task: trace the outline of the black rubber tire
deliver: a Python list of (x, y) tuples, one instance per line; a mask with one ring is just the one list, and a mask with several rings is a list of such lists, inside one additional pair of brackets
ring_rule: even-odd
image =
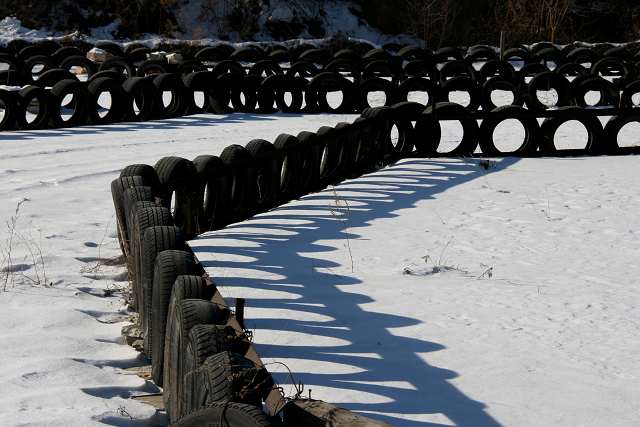
[(260, 50), (253, 46), (247, 46), (245, 47), (239, 47), (235, 49), (233, 53), (229, 57), (229, 59), (240, 62), (244, 62), (255, 63), (266, 58), (265, 52)]
[[(34, 86), (28, 86), (18, 91), (16, 121), (18, 128), (26, 130), (39, 129), (44, 128), (49, 121), (50, 115), (51, 115), (52, 105), (50, 94), (40, 87)], [(31, 104), (34, 100), (38, 100), (39, 108), (35, 118), (31, 122), (27, 122), (26, 115), (29, 110)]]
[(201, 216), (202, 199), (202, 195), (199, 190), (201, 186), (195, 166), (191, 161), (183, 158), (172, 156), (160, 158), (154, 167), (157, 173), (162, 190), (161, 195), (163, 205), (168, 208), (172, 208), (171, 204), (173, 196), (175, 192), (175, 209), (173, 213), (175, 225), (182, 228), (186, 235), (190, 238), (200, 233), (199, 228), (198, 221)]
[(119, 44), (109, 41), (99, 41), (95, 43), (95, 47), (104, 50), (114, 56), (124, 56), (124, 52), (122, 48)]
[(143, 181), (143, 185), (151, 187), (155, 191), (159, 191), (160, 187), (160, 182), (156, 170), (152, 166), (144, 164), (134, 164), (124, 167), (120, 172), (120, 177), (134, 176), (138, 176), (142, 177)]
[(438, 83), (440, 77), (439, 70), (433, 62), (425, 60), (414, 60), (407, 63), (403, 65), (402, 77), (403, 83), (407, 79), (418, 77), (421, 78), (428, 78), (431, 82)]
[(352, 60), (344, 58), (345, 59), (335, 59), (329, 63), (324, 67), (324, 71), (333, 72), (339, 73), (354, 82), (359, 82), (361, 79), (361, 75), (362, 71), (358, 60)]
[(131, 231), (133, 230), (129, 226), (131, 218), (132, 209), (137, 202), (147, 201), (156, 203), (156, 195), (153, 189), (147, 186), (134, 186), (126, 189), (123, 194), (123, 200), (124, 218), (127, 225), (128, 235), (128, 240), (132, 239)]
[(139, 77), (143, 77), (156, 74), (164, 74), (169, 72), (169, 68), (167, 62), (163, 60), (154, 60), (150, 59), (142, 62), (137, 68), (136, 75)]
[(76, 76), (68, 71), (57, 68), (53, 68), (55, 69), (50, 69), (40, 75), (40, 77), (32, 83), (35, 85), (43, 88), (48, 87), (52, 87), (60, 81), (68, 79), (69, 80), (78, 80)]
[[(275, 75), (266, 78), (261, 82), (258, 94), (258, 101), (261, 111), (273, 110), (274, 103), (279, 110), (286, 113), (301, 113), (304, 101), (304, 90), (308, 84), (306, 80), (302, 78), (283, 75)], [(287, 104), (285, 97), (286, 92), (291, 95), (291, 102)]]
[(279, 198), (280, 184), (278, 151), (272, 143), (259, 139), (254, 139), (247, 144), (245, 148), (252, 155), (253, 160), (249, 175), (249, 194), (252, 199), (248, 200), (249, 208), (253, 214), (258, 213), (265, 212), (275, 206)]
[(536, 75), (530, 82), (527, 89), (528, 96), (526, 103), (529, 110), (537, 111), (546, 110), (548, 107), (540, 101), (537, 95), (537, 90), (544, 89), (548, 90), (553, 89), (558, 93), (558, 101), (556, 106), (561, 107), (569, 106), (572, 104), (573, 100), (570, 83), (561, 75), (553, 72), (544, 72)]
[(599, 76), (591, 75), (584, 78), (576, 79), (572, 82), (571, 87), (575, 105), (584, 108), (588, 106), (585, 99), (585, 95), (591, 91), (600, 92), (600, 100), (592, 106), (601, 107), (605, 106), (617, 108), (620, 104), (620, 94), (617, 88), (610, 82)]
[(142, 275), (142, 266), (143, 240), (147, 229), (154, 227), (169, 227), (174, 225), (169, 210), (149, 202), (138, 202), (134, 206), (130, 215), (130, 220), (128, 225), (131, 227), (130, 240), (130, 245), (132, 262), (128, 263), (133, 270), (130, 269), (129, 274), (132, 285), (132, 298), (135, 303), (135, 307), (139, 310), (143, 304)]
[[(139, 45), (137, 47), (129, 49), (125, 49), (125, 57), (126, 61), (133, 63), (140, 63), (146, 60), (148, 56), (151, 52), (151, 49), (145, 46)], [(135, 73), (130, 75), (132, 76), (136, 74)]]
[(275, 62), (270, 60), (263, 60), (255, 63), (249, 70), (249, 75), (257, 76), (263, 79), (275, 75), (283, 75), (283, 71), (281, 67)]
[(302, 176), (299, 184), (297, 198), (320, 189), (320, 166), (322, 154), (322, 149), (317, 136), (314, 132), (303, 131), (298, 134), (296, 138), (300, 141), (301, 153), (301, 166)]
[(235, 61), (230, 60), (226, 60), (221, 62), (217, 63), (213, 69), (213, 72), (216, 77), (226, 74), (230, 74), (242, 77), (246, 76), (246, 72), (242, 65)]
[[(164, 343), (170, 299), (173, 286), (178, 276), (185, 275), (201, 276), (205, 273), (203, 267), (196, 260), (192, 253), (178, 250), (166, 250), (159, 253), (155, 260), (151, 300), (150, 314), (147, 318), (148, 336), (146, 336), (151, 353), (152, 365), (152, 377), (155, 383), (162, 387), (163, 377), (164, 355)], [(148, 304), (145, 309), (149, 308)]]
[(233, 402), (251, 404), (260, 407), (262, 398), (270, 391), (272, 384), (271, 377), (264, 368), (257, 368), (252, 362), (241, 355), (229, 352), (222, 352), (207, 358), (199, 369), (194, 372), (194, 390), (183, 390), (187, 398), (189, 412), (208, 407), (216, 402)]
[(144, 185), (143, 177), (138, 176), (127, 176), (123, 177), (119, 177), (111, 182), (111, 192), (115, 210), (117, 234), (121, 250), (126, 257), (129, 253), (128, 238), (129, 233), (128, 233), (124, 210), (124, 191), (130, 188)]
[(141, 328), (144, 336), (144, 351), (149, 357), (151, 354), (149, 327), (151, 322), (151, 311), (153, 288), (153, 276), (155, 265), (155, 261), (158, 254), (166, 250), (189, 250), (181, 230), (173, 226), (157, 226), (146, 229), (142, 238), (141, 248), (140, 285), (142, 298), (138, 309)]
[(174, 424), (173, 427), (200, 427), (204, 426), (211, 427), (270, 427), (274, 425), (268, 419), (264, 413), (257, 407), (253, 405), (242, 404), (230, 402), (216, 402), (203, 409), (191, 413)]
[(586, 47), (578, 47), (571, 50), (567, 55), (568, 63), (581, 64), (588, 63), (592, 65), (600, 59), (600, 56), (594, 49)]
[[(354, 84), (338, 73), (327, 72), (323, 72), (312, 78), (307, 89), (306, 96), (307, 108), (313, 111), (336, 113), (348, 113), (353, 111), (354, 105)], [(330, 106), (327, 100), (327, 94), (330, 92), (341, 92), (343, 97), (341, 104), (334, 108)]]
[(194, 389), (193, 380), (197, 380), (197, 376), (193, 375), (202, 365), (207, 358), (216, 354), (227, 351), (242, 355), (245, 355), (249, 349), (251, 344), (244, 334), (239, 334), (233, 327), (226, 325), (206, 325), (202, 324), (193, 326), (186, 338), (186, 343), (182, 355), (183, 355), (182, 366), (183, 371), (182, 380), (182, 392), (179, 396), (178, 409), (178, 416), (183, 416), (187, 414), (190, 409), (190, 402), (187, 396), (191, 396)]
[(483, 111), (491, 111), (499, 107), (492, 101), (491, 94), (496, 90), (509, 91), (513, 93), (514, 99), (511, 104), (521, 106), (524, 104), (524, 98), (520, 92), (519, 88), (511, 81), (504, 79), (501, 77), (493, 77), (485, 82), (482, 86), (482, 91), (481, 106)]
[(201, 49), (195, 54), (195, 58), (201, 61), (219, 62), (224, 60), (228, 60), (234, 49), (230, 44), (221, 43), (213, 46), (208, 46)]
[(484, 64), (477, 75), (479, 83), (481, 83), (498, 76), (506, 80), (513, 82), (513, 84), (516, 84), (516, 75), (514, 67), (510, 63), (505, 61), (493, 60), (494, 61), (489, 61)]
[(358, 87), (358, 93), (357, 108), (361, 110), (367, 107), (376, 107), (369, 103), (368, 98), (369, 93), (374, 92), (384, 92), (385, 96), (385, 101), (384, 106), (389, 106), (394, 104), (398, 101), (398, 97), (396, 87), (392, 82), (381, 78), (373, 78), (361, 82)]
[(0, 108), (2, 108), (4, 113), (0, 119), (0, 131), (13, 129), (17, 127), (16, 122), (17, 107), (16, 102), (16, 96), (11, 92), (0, 89)]
[(300, 191), (298, 186), (301, 180), (302, 152), (301, 142), (294, 136), (287, 134), (279, 134), (276, 138), (273, 144), (277, 153), (278, 160), (276, 176), (279, 178), (277, 195), (279, 204), (285, 203), (298, 195)]
[[(487, 118), (483, 120), (480, 126), (478, 135), (479, 145), (484, 156), (524, 156), (533, 155), (537, 150), (540, 143), (540, 127), (536, 118), (527, 114), (527, 110), (520, 106), (511, 105), (494, 108)], [(516, 150), (509, 152), (502, 152), (496, 146), (493, 136), (494, 131), (499, 124), (507, 119), (516, 119), (521, 123), (525, 131), (525, 137), (521, 146)]]
[(416, 149), (419, 155), (427, 157), (440, 154), (437, 151), (441, 138), (441, 128), (438, 116), (440, 114), (454, 115), (458, 116), (464, 131), (463, 137), (459, 145), (454, 149), (446, 154), (449, 156), (468, 156), (473, 154), (478, 144), (477, 136), (479, 131), (477, 122), (463, 106), (453, 103), (443, 102), (427, 108), (422, 116), (417, 122), (415, 128), (417, 133), (416, 142)]
[[(125, 108), (128, 98), (122, 88), (122, 82), (113, 78), (105, 77), (100, 77), (91, 81), (87, 86), (87, 90), (89, 94), (89, 111), (91, 123), (101, 125), (118, 122), (124, 119)], [(99, 98), (101, 94), (105, 92), (109, 94), (111, 101), (111, 105), (107, 113), (102, 116), (99, 113)]]
[(631, 65), (633, 63), (628, 63), (614, 57), (610, 57), (606, 58), (603, 58), (591, 66), (591, 74), (598, 76), (602, 73), (602, 77), (614, 77), (612, 82), (618, 87), (623, 87), (630, 82), (633, 76)]
[[(154, 116), (163, 119), (183, 116), (189, 107), (189, 102), (188, 92), (182, 81), (181, 75), (174, 73), (158, 74), (152, 81), (156, 89), (157, 97), (155, 104), (155, 111)], [(165, 91), (171, 93), (171, 101), (168, 105), (164, 106), (163, 94)]]
[(589, 70), (579, 64), (571, 62), (567, 62), (554, 70), (557, 74), (561, 75), (566, 78), (570, 76), (573, 77), (577, 77), (584, 76), (589, 74)]
[(320, 179), (320, 187), (323, 188), (331, 184), (337, 183), (343, 155), (343, 148), (340, 139), (336, 138), (336, 130), (332, 127), (324, 126), (317, 130), (317, 139), (321, 146), (320, 169), (319, 173)]
[(200, 61), (193, 59), (186, 59), (179, 62), (176, 66), (176, 73), (181, 76), (185, 76), (192, 73), (199, 72), (207, 72), (208, 70)]
[[(188, 109), (188, 114), (195, 114), (203, 112), (212, 112), (211, 103), (211, 96), (213, 92), (213, 86), (215, 82), (214, 73), (207, 71), (203, 71), (201, 72), (196, 72), (185, 75), (182, 80), (184, 85), (187, 90), (187, 96), (192, 98), (187, 99)], [(203, 92), (204, 102), (201, 107), (197, 105), (194, 96), (195, 92)]]
[(640, 107), (640, 103), (634, 103), (633, 96), (636, 94), (640, 94), (640, 80), (631, 83), (625, 86), (622, 93), (620, 104), (621, 108), (635, 108)]
[(95, 80), (99, 78), (105, 77), (113, 79), (117, 81), (121, 84), (127, 79), (126, 75), (117, 72), (113, 70), (105, 70), (103, 71), (99, 71), (95, 73), (86, 80), (88, 84)]
[(449, 102), (449, 93), (455, 91), (466, 91), (469, 95), (469, 105), (462, 107), (470, 111), (476, 111), (480, 105), (482, 100), (482, 89), (475, 81), (468, 77), (464, 76), (459, 76), (446, 81), (441, 85), (440, 96), (443, 102)]
[(231, 104), (235, 112), (252, 113), (256, 111), (258, 104), (258, 93), (262, 79), (257, 76), (244, 76), (236, 87), (231, 88)]
[(114, 71), (121, 74), (127, 78), (136, 77), (136, 70), (133, 64), (128, 61), (127, 59), (118, 57), (109, 58), (100, 65), (99, 70), (100, 72), (105, 71)]
[(631, 147), (620, 147), (617, 139), (620, 131), (626, 124), (633, 122), (640, 122), (640, 114), (636, 113), (631, 113), (629, 114), (625, 114), (613, 116), (608, 120), (604, 128), (603, 146), (602, 149), (603, 154), (639, 154), (640, 150), (639, 146)]
[(292, 77), (299, 77), (307, 79), (311, 79), (317, 75), (322, 71), (311, 62), (305, 61), (297, 61), (290, 65), (290, 68), (287, 70), (286, 75)]
[(87, 76), (88, 78), (92, 76), (97, 70), (95, 64), (84, 56), (77, 55), (79, 56), (71, 56), (67, 57), (59, 63), (59, 67), (69, 71), (72, 66), (80, 66), (86, 70)]
[(407, 61), (418, 60), (422, 60), (426, 58), (431, 58), (433, 54), (430, 52), (420, 47), (416, 46), (411, 46), (411, 45), (402, 48), (397, 52), (398, 56)]
[(408, 101), (409, 94), (412, 92), (423, 92), (427, 93), (428, 97), (426, 104), (422, 104), (425, 108), (433, 104), (436, 100), (440, 98), (440, 87), (432, 80), (419, 77), (411, 77), (401, 83), (398, 89), (398, 98), (399, 102)]
[(239, 222), (247, 218), (250, 214), (248, 203), (251, 197), (249, 193), (249, 171), (252, 161), (251, 155), (246, 148), (239, 145), (230, 145), (224, 149), (220, 156), (222, 162), (227, 173), (227, 182), (225, 187), (217, 187), (220, 193), (220, 207), (225, 206), (225, 216), (223, 221), (227, 223)]
[[(28, 76), (34, 78), (31, 76), (39, 76), (43, 75), (47, 71), (56, 68), (55, 64), (50, 57), (43, 55), (37, 55), (25, 58), (23, 68)], [(37, 73), (33, 73), (33, 68), (37, 65), (42, 65), (43, 69)]]
[(462, 60), (457, 60), (453, 61), (450, 61), (444, 64), (444, 65), (440, 70), (440, 82), (443, 86), (445, 82), (451, 79), (458, 77), (466, 77), (474, 81), (476, 80), (476, 71), (471, 65), (466, 62)]
[[(391, 123), (388, 132), (388, 153), (383, 163), (389, 164), (403, 158), (408, 157), (414, 152), (417, 135), (414, 126), (412, 122), (417, 120), (425, 108), (422, 104), (411, 102), (402, 102), (391, 107)], [(395, 145), (391, 134), (394, 125), (398, 133), (398, 139)]]
[(224, 192), (218, 189), (226, 189), (227, 177), (228, 173), (221, 159), (216, 156), (203, 155), (195, 158), (193, 162), (196, 169), (201, 187), (200, 191), (203, 196), (203, 208), (201, 211), (200, 227), (204, 230), (215, 230), (227, 224), (224, 221), (227, 206), (224, 203)]
[(84, 55), (83, 51), (75, 47), (71, 46), (63, 46), (55, 51), (51, 56), (51, 58), (55, 63), (59, 63), (68, 57), (73, 56), (80, 56)]
[[(127, 102), (126, 112), (125, 116), (127, 120), (134, 121), (145, 121), (151, 118), (155, 109), (155, 104), (157, 97), (157, 92), (154, 85), (150, 80), (140, 77), (133, 77), (126, 80), (122, 85), (124, 92), (128, 95), (129, 99)], [(135, 100), (139, 110), (136, 114), (134, 110), (132, 102)]]
[[(607, 145), (603, 137), (603, 127), (598, 117), (591, 113), (586, 109), (578, 107), (562, 107), (558, 109), (567, 112), (561, 117), (554, 117), (545, 119), (540, 126), (541, 132), (541, 137), (540, 150), (543, 155), (558, 155), (562, 154), (571, 155), (575, 154), (579, 155), (588, 154), (604, 154), (607, 150)], [(580, 149), (558, 150), (555, 146), (554, 139), (555, 133), (562, 124), (571, 120), (575, 120), (580, 121), (587, 130), (589, 136), (585, 149)]]
[[(12, 69), (8, 69), (0, 71), (0, 84), (10, 86), (24, 86), (32, 82), (31, 80), (24, 77), (19, 71)], [(0, 64), (4, 63), (0, 57)]]
[[(89, 110), (93, 107), (90, 101), (90, 96), (85, 85), (76, 80), (62, 80), (54, 85), (50, 91), (53, 104), (51, 109), (50, 122), (52, 127), (73, 127), (82, 125), (87, 123), (89, 116)], [(74, 101), (75, 107), (71, 115), (68, 120), (64, 120), (61, 114), (61, 108), (69, 106), (67, 105), (61, 105), (67, 95), (72, 95)]]
[(189, 283), (185, 288), (184, 277), (199, 279), (195, 276), (179, 276), (174, 285), (169, 305), (164, 348), (163, 385), (163, 399), (170, 421), (175, 421), (181, 417), (180, 408), (184, 372), (182, 365), (187, 337), (193, 326), (203, 324), (222, 324), (226, 322), (229, 315), (229, 309), (221, 309), (218, 305), (206, 300), (204, 290), (196, 290), (194, 294), (190, 293), (195, 290)]

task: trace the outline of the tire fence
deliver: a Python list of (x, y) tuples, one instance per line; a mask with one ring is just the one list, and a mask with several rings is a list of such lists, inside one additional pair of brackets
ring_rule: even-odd
[[(338, 426), (336, 407), (317, 409), (321, 402), (285, 397), (252, 346), (250, 334), (244, 329), (242, 309), (231, 311), (187, 242), (202, 233), (220, 229), (324, 188), (374, 171), (407, 157), (593, 155), (636, 154), (638, 147), (621, 147), (618, 136), (625, 124), (640, 121), (635, 93), (640, 94), (636, 56), (629, 46), (573, 46), (561, 49), (548, 43), (510, 48), (500, 56), (494, 47), (444, 48), (435, 52), (412, 46), (388, 46), (384, 49), (344, 49), (336, 52), (302, 45), (290, 50), (281, 45), (234, 47), (222, 44), (199, 49), (191, 58), (170, 62), (167, 57), (149, 59), (150, 49), (133, 44), (125, 49), (107, 42), (96, 46), (111, 55), (99, 65), (88, 59), (82, 49), (50, 43), (0, 51), (0, 62), (10, 66), (0, 73), (0, 80), (16, 87), (0, 90), (0, 103), (3, 113), (0, 129), (28, 129), (174, 117), (202, 112), (303, 113), (331, 112), (361, 113), (354, 121), (295, 135), (281, 134), (272, 142), (260, 139), (225, 148), (219, 156), (201, 155), (192, 160), (176, 157), (163, 157), (153, 166), (138, 164), (126, 166), (111, 184), (121, 249), (125, 256), (132, 286), (131, 306), (138, 310), (145, 354), (151, 359), (153, 381), (163, 388), (163, 399), (171, 424), (184, 427), (220, 420), (234, 426), (323, 425), (330, 419)], [(587, 131), (587, 143), (583, 149), (562, 150), (555, 146), (555, 133), (566, 121), (579, 121)], [(522, 145), (508, 152), (498, 149), (493, 132), (500, 123), (515, 118), (525, 130)], [(455, 148), (443, 152), (442, 121), (458, 120), (464, 132)], [(512, 92), (514, 100), (508, 105), (495, 106), (491, 94), (497, 90)], [(457, 90), (469, 93), (467, 106), (449, 101), (449, 94)], [(352, 425), (385, 425), (353, 414), (345, 415)], [(554, 89), (558, 101), (548, 106), (537, 93)], [(369, 101), (370, 92), (384, 92), (384, 106), (373, 106)], [(409, 102), (412, 92), (427, 94), (425, 103)], [(584, 96), (591, 91), (601, 94), (597, 103), (588, 104)], [(327, 94), (341, 91), (340, 103), (332, 106)], [(88, 78), (84, 82), (69, 70), (81, 68)], [(98, 103), (105, 92), (110, 96), (109, 109)], [(40, 74), (31, 81), (36, 64)], [(201, 92), (200, 105), (193, 94)], [(169, 91), (171, 102), (162, 101)], [(604, 125), (599, 117), (610, 117)]]
[[(105, 42), (77, 47), (50, 40), (33, 43), (17, 40), (0, 50), (0, 130), (57, 128), (170, 118), (207, 112), (221, 114), (236, 112), (266, 114), (278, 112), (303, 114), (320, 113), (361, 113), (368, 108), (416, 100), (425, 108), (449, 101), (453, 92), (465, 92), (468, 98), (462, 105), (466, 111), (488, 113), (502, 107), (520, 107), (539, 113), (559, 108), (584, 107), (630, 110), (640, 106), (640, 56), (637, 45), (568, 45), (562, 48), (549, 43), (512, 47), (500, 54), (494, 46), (478, 45), (467, 48), (447, 47), (434, 51), (414, 46), (387, 45), (378, 49), (363, 43), (339, 50), (302, 44), (289, 48), (281, 44), (247, 44), (240, 46), (218, 44), (197, 50), (184, 48), (173, 53), (157, 52), (134, 42), (123, 49), (119, 44)], [(495, 92), (510, 92), (509, 105), (496, 105)]]
[[(249, 337), (216, 290), (215, 281), (208, 277), (186, 242), (202, 233), (220, 229), (334, 184), (372, 172), (406, 157), (513, 155), (532, 156), (567, 154), (625, 154), (638, 150), (621, 148), (612, 142), (624, 122), (640, 119), (633, 110), (583, 108), (574, 106), (552, 110), (532, 111), (519, 106), (500, 107), (489, 112), (471, 111), (453, 103), (438, 103), (425, 109), (421, 104), (405, 102), (389, 107), (367, 108), (355, 121), (296, 135), (281, 134), (272, 142), (256, 138), (245, 145), (227, 146), (219, 156), (201, 155), (192, 160), (176, 157), (164, 157), (153, 166), (136, 164), (125, 167), (111, 186), (121, 248), (126, 257), (132, 286), (132, 304), (139, 312), (145, 352), (151, 358), (153, 380), (164, 388), (164, 400), (171, 422), (181, 426), (190, 426), (226, 415), (230, 425), (280, 425), (281, 419), (275, 416), (283, 410), (285, 425), (301, 425), (291, 407), (300, 408), (285, 399), (253, 349)], [(563, 122), (578, 119), (589, 131), (588, 145), (582, 150), (559, 151), (554, 146), (554, 133)], [(526, 135), (520, 149), (507, 153), (498, 151), (493, 140), (493, 129), (502, 121), (515, 118), (523, 124)], [(448, 153), (438, 153), (441, 137), (440, 120), (459, 120), (465, 132), (458, 146)], [(617, 113), (603, 126), (597, 116)], [(264, 402), (268, 413), (260, 410)]]

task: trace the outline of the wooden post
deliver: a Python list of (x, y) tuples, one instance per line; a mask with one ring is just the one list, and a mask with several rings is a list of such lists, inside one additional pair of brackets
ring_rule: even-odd
[(505, 44), (505, 31), (501, 31), (500, 34), (500, 59), (501, 61), (504, 60)]
[(302, 399), (298, 399), (288, 403), (284, 409), (284, 420), (286, 425), (310, 427), (392, 427), (390, 424), (368, 418), (364, 416), (330, 404), (322, 401)]

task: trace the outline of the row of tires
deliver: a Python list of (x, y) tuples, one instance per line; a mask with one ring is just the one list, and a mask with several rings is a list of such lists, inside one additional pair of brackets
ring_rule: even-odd
[[(351, 177), (356, 177), (404, 157), (463, 156), (478, 154), (490, 156), (526, 155), (531, 156), (563, 154), (554, 141), (558, 128), (568, 121), (579, 121), (589, 134), (581, 154), (619, 154), (637, 150), (621, 147), (618, 143), (620, 130), (627, 124), (640, 121), (640, 114), (632, 110), (621, 110), (603, 125), (597, 115), (599, 110), (570, 107), (560, 108), (540, 122), (540, 116), (519, 106), (504, 106), (483, 114), (480, 125), (478, 115), (455, 103), (438, 103), (425, 109), (421, 104), (403, 102), (393, 106), (366, 109), (353, 123), (340, 123), (334, 127), (324, 126), (316, 132), (302, 132), (296, 136), (285, 134), (278, 136), (273, 143), (260, 139), (249, 142), (245, 147), (234, 145), (228, 147), (218, 156), (203, 155), (191, 160), (173, 157), (161, 159), (155, 166), (157, 177), (148, 193), (160, 187), (163, 201), (167, 206), (173, 200), (173, 220), (190, 238), (206, 231), (219, 229), (229, 224), (241, 221), (254, 215)], [(520, 146), (509, 151), (498, 150), (494, 137), (495, 129), (506, 120), (518, 120), (523, 127), (525, 136)], [(441, 124), (445, 120), (459, 121), (463, 132), (456, 147), (445, 152)], [(119, 224), (126, 224), (126, 217), (118, 215)]]
[[(640, 80), (633, 81), (620, 89), (613, 83), (599, 76), (589, 75), (577, 77), (571, 82), (557, 72), (545, 72), (535, 75), (526, 85), (518, 86), (502, 76), (493, 77), (480, 85), (464, 75), (452, 78), (437, 86), (427, 78), (413, 77), (398, 85), (377, 76), (356, 84), (338, 73), (322, 73), (308, 80), (302, 77), (275, 75), (266, 78), (225, 73), (217, 76), (211, 72), (197, 72), (184, 75), (169, 73), (124, 79), (122, 73), (104, 72), (102, 76), (85, 83), (74, 79), (62, 79), (48, 89), (37, 86), (28, 86), (18, 91), (0, 90), (0, 130), (70, 127), (88, 124), (101, 125), (123, 121), (140, 121), (170, 118), (205, 112), (221, 114), (236, 112), (269, 114), (279, 111), (290, 113), (358, 113), (367, 108), (384, 105), (389, 106), (406, 101), (418, 95), (424, 107), (449, 101), (451, 92), (468, 92), (468, 102), (464, 109), (490, 111), (497, 107), (492, 95), (496, 91), (506, 91), (512, 93), (511, 105), (524, 106), (533, 111), (542, 111), (550, 107), (587, 106), (622, 108), (633, 108), (638, 106), (637, 98), (640, 93)], [(539, 92), (553, 89), (558, 99), (549, 103), (539, 97)], [(597, 102), (589, 105), (585, 96), (593, 91), (599, 94)], [(336, 103), (332, 103), (331, 92), (341, 92)], [(370, 97), (375, 93), (383, 93), (385, 97)]]
[(275, 386), (267, 370), (247, 357), (251, 344), (247, 335), (233, 326), (229, 309), (223, 305), (215, 302), (216, 288), (186, 242), (187, 235), (176, 225), (159, 185), (163, 170), (157, 175), (153, 167), (142, 165), (132, 165), (123, 170), (120, 177), (112, 182), (112, 191), (117, 214), (119, 235), (127, 261), (132, 289), (131, 305), (139, 312), (140, 326), (144, 336), (144, 352), (151, 360), (153, 380), (162, 387), (165, 407), (172, 426), (203, 426), (203, 419), (214, 420), (224, 426), (270, 426), (281, 425), (281, 419), (267, 416), (261, 409), (262, 403)]
[[(478, 71), (472, 62), (451, 55), (439, 62), (418, 57), (397, 61), (382, 49), (374, 49), (361, 59), (353, 51), (341, 50), (329, 61), (323, 61), (317, 51), (307, 51), (298, 58), (286, 61), (276, 58), (266, 58), (245, 62), (234, 59), (222, 59), (218, 57), (182, 58), (174, 63), (169, 63), (165, 57), (153, 59), (120, 57), (114, 56), (101, 63), (95, 63), (74, 51), (75, 48), (62, 48), (68, 56), (63, 56), (57, 53), (51, 56), (36, 55), (21, 59), (0, 54), (0, 63), (4, 63), (4, 70), (0, 72), (0, 82), (10, 85), (45, 84), (38, 81), (43, 74), (51, 70), (78, 70), (90, 77), (103, 71), (117, 71), (129, 77), (174, 72), (185, 74), (196, 71), (211, 71), (220, 75), (219, 69), (236, 73), (263, 76), (278, 74), (299, 75), (310, 77), (323, 72), (332, 71), (344, 73), (356, 81), (376, 77), (388, 77), (397, 83), (414, 76), (427, 77), (434, 81), (443, 82), (452, 77), (466, 75), (480, 83), (497, 74), (514, 81), (528, 75), (550, 70), (547, 62), (525, 62), (522, 70), (516, 72), (509, 58), (503, 60), (486, 54)], [(577, 75), (590, 74), (622, 77), (628, 80), (636, 77), (638, 66), (634, 60), (622, 57), (610, 56), (591, 61), (581, 56), (575, 61), (555, 62), (555, 68), (563, 75)], [(49, 82), (49, 78), (42, 81)]]
[[(246, 357), (251, 345), (247, 335), (230, 325), (230, 312), (225, 306), (215, 303), (216, 288), (186, 241), (206, 231), (219, 229), (333, 184), (368, 173), (405, 157), (442, 155), (438, 150), (441, 140), (440, 120), (458, 120), (465, 131), (458, 146), (445, 156), (470, 156), (480, 147), (484, 155), (533, 155), (557, 153), (553, 141), (554, 132), (567, 120), (578, 120), (589, 130), (589, 141), (583, 152), (587, 154), (615, 153), (612, 142), (624, 124), (633, 121), (640, 122), (640, 114), (612, 117), (604, 128), (592, 110), (571, 107), (559, 110), (540, 124), (532, 112), (517, 106), (501, 107), (487, 114), (479, 126), (476, 115), (457, 104), (439, 103), (425, 109), (423, 105), (405, 102), (393, 106), (367, 109), (352, 123), (340, 123), (334, 127), (322, 127), (316, 132), (302, 132), (296, 136), (281, 134), (273, 143), (263, 140), (251, 140), (246, 146), (234, 145), (225, 148), (219, 156), (203, 155), (191, 160), (178, 157), (163, 157), (153, 167), (146, 165), (128, 165), (111, 185), (121, 248), (126, 257), (132, 288), (131, 304), (138, 311), (144, 338), (144, 351), (152, 360), (152, 379), (164, 388), (164, 400), (171, 422), (181, 426), (200, 425), (204, 422), (226, 418), (227, 425), (250, 426), (280, 425), (282, 419), (269, 417), (259, 409), (276, 386), (265, 368)], [(493, 141), (493, 131), (500, 121), (518, 119), (525, 129), (525, 138), (521, 147), (510, 153), (499, 152)]]
[[(191, 59), (197, 59), (204, 62), (213, 61), (234, 60), (244, 62), (256, 62), (269, 59), (278, 62), (294, 62), (300, 60), (306, 60), (325, 65), (336, 59), (345, 59), (366, 62), (373, 60), (404, 61), (419, 59), (437, 63), (453, 59), (465, 60), (471, 62), (499, 59), (499, 48), (488, 45), (476, 45), (468, 47), (445, 47), (434, 50), (413, 45), (387, 44), (380, 48), (363, 41), (350, 41), (338, 48), (329, 46), (325, 47), (304, 43), (246, 43), (239, 45), (221, 42), (209, 46), (197, 47), (193, 45), (173, 46), (163, 47), (170, 51), (177, 52)], [(519, 45), (506, 49), (502, 57), (507, 60), (518, 60), (527, 63), (537, 63), (551, 61), (558, 63), (594, 63), (603, 58), (616, 58), (637, 62), (640, 58), (638, 43), (618, 45), (607, 44), (587, 45), (575, 43), (560, 47), (551, 43), (542, 42), (531, 46)], [(9, 42), (6, 48), (0, 47), (0, 55), (7, 59), (23, 63), (30, 58), (39, 57), (48, 57), (58, 63), (70, 57), (83, 56), (93, 47), (104, 50), (114, 57), (122, 58), (131, 63), (144, 61), (152, 51), (149, 47), (138, 43), (131, 43), (124, 46), (111, 42), (99, 42), (94, 45), (88, 44), (63, 45), (53, 40), (45, 40), (31, 43), (20, 39)]]
[[(296, 136), (282, 134), (273, 143), (263, 140), (253, 140), (245, 146), (231, 145), (218, 156), (202, 155), (192, 160), (176, 157), (163, 157), (153, 167), (139, 164), (126, 166), (111, 186), (121, 248), (126, 257), (132, 289), (131, 304), (139, 313), (140, 325), (144, 338), (144, 351), (152, 360), (152, 379), (162, 387), (165, 404), (171, 423), (181, 426), (198, 425), (228, 417), (222, 425), (243, 426), (264, 426), (286, 424), (287, 418), (269, 417), (259, 409), (276, 387), (267, 371), (246, 357), (251, 345), (246, 335), (230, 326), (228, 309), (215, 303), (216, 289), (186, 241), (207, 230), (218, 229), (332, 184), (376, 169), (397, 159), (403, 153), (394, 151), (393, 144), (375, 145), (381, 140), (363, 135), (372, 123), (360, 117), (353, 123), (342, 123), (334, 127), (323, 127), (315, 133), (303, 132)], [(362, 136), (358, 144), (350, 143), (356, 135)]]

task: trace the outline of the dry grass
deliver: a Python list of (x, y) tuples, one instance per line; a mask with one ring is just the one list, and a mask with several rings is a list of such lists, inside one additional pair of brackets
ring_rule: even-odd
[[(17, 204), (13, 215), (6, 221), (7, 233), (7, 237), (4, 243), (0, 244), (0, 281), (3, 292), (19, 283), (26, 283), (35, 286), (52, 286), (48, 280), (41, 243), (41, 236), (36, 240), (30, 231), (20, 232), (18, 227), (20, 220), (22, 206), (30, 200), (26, 198), (22, 198)], [(19, 253), (19, 249), (22, 249), (22, 258), (15, 254)]]

